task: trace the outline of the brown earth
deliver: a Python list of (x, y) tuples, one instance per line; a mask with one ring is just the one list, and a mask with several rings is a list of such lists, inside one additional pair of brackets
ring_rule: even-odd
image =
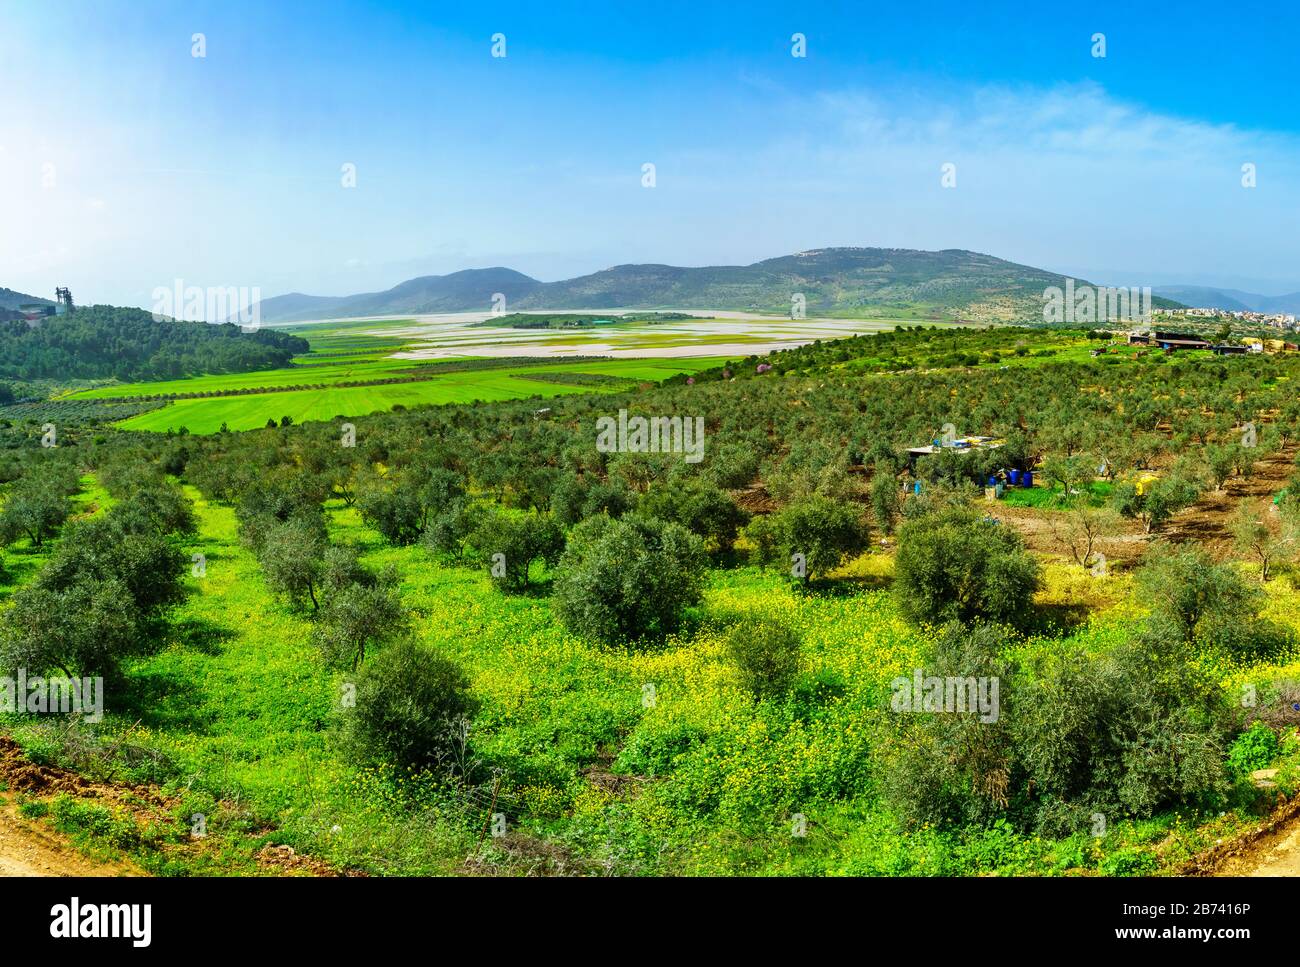
[[(154, 787), (142, 785), (132, 786), (93, 781), (71, 770), (31, 763), (12, 739), (0, 735), (0, 786), (29, 800), (51, 800), (60, 793), (95, 801), (116, 811), (126, 811), (138, 826), (165, 826), (177, 823), (173, 814), (180, 800), (164, 795)], [(131, 860), (102, 861), (85, 856), (70, 840), (38, 820), (24, 819), (11, 796), (4, 796), (0, 811), (0, 876), (138, 876), (149, 875)], [(289, 845), (267, 844), (256, 854), (256, 864), (267, 875), (335, 876), (340, 873), (318, 858), (295, 852)], [(211, 836), (159, 847), (171, 855), (216, 850), (218, 837)]]
[(78, 852), (62, 837), (21, 818), (17, 809), (11, 802), (0, 808), (0, 876), (134, 876), (143, 875), (140, 870), (128, 862), (105, 862), (93, 860)]
[(1290, 447), (1285, 450), (1260, 458), (1251, 477), (1246, 479), (1234, 478), (1227, 481), (1222, 491), (1207, 491), (1195, 505), (1176, 516), (1164, 529), (1164, 536), (1173, 543), (1194, 542), (1217, 558), (1235, 555), (1230, 527), (1238, 506), (1244, 498), (1273, 513), (1271, 500), (1286, 484), (1295, 467), (1296, 447)]
[[(1206, 490), (1196, 504), (1174, 516), (1157, 534), (1146, 535), (1137, 521), (1121, 520), (1115, 533), (1099, 541), (1096, 549), (1106, 556), (1108, 563), (1122, 568), (1134, 564), (1153, 540), (1162, 539), (1174, 544), (1193, 543), (1217, 559), (1240, 556), (1234, 547), (1231, 525), (1241, 500), (1250, 499), (1263, 513), (1274, 514), (1271, 500), (1286, 484), (1295, 467), (1296, 447), (1261, 457), (1251, 477), (1229, 479), (1221, 491)], [(1068, 550), (1056, 537), (1052, 528), (1063, 519), (1062, 511), (1010, 506), (999, 503), (988, 505), (991, 514), (1013, 526), (1023, 537), (1027, 546), (1038, 553), (1068, 557)]]
[(1226, 842), (1219, 844), (1196, 857), (1177, 871), (1180, 875), (1199, 876), (1238, 876), (1253, 877), (1300, 876), (1300, 795), (1286, 801), (1280, 801), (1271, 814), (1259, 826)]
[[(0, 810), (0, 876), (135, 876), (144, 874), (128, 861), (108, 862), (92, 860), (73, 847), (67, 839), (38, 822), (24, 819), (13, 801), (7, 798)], [(7, 790), (36, 798), (51, 797), (62, 792), (78, 796), (98, 796), (95, 784), (68, 770), (34, 764), (23, 756), (18, 745), (8, 738), (0, 735), (0, 778)]]

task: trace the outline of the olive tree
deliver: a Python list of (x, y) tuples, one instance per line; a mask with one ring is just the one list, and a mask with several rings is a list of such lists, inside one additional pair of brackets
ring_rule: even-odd
[(686, 608), (701, 601), (707, 559), (700, 538), (679, 525), (633, 514), (615, 520), (604, 516), (589, 518), (574, 528), (558, 565), (554, 589), (555, 611), (569, 630), (599, 641), (614, 642), (661, 637), (680, 628)]

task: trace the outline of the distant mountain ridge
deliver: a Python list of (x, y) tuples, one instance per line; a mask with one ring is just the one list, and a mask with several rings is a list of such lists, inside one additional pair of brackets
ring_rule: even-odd
[(53, 304), (51, 300), (18, 292), (4, 287), (0, 287), (0, 309), (17, 309), (20, 305), (29, 304)]
[(619, 265), (573, 279), (545, 283), (508, 268), (494, 267), (412, 279), (384, 291), (339, 297), (314, 296), (297, 293), (262, 300), (261, 320), (268, 323), (356, 317), (491, 310), (495, 294), (504, 294), (508, 311), (535, 309), (694, 308), (789, 313), (796, 295), (802, 295), (807, 314), (844, 313), (875, 307), (930, 307), (936, 312), (983, 322), (1042, 321), (1044, 287), (1065, 285), (1063, 275), (966, 250), (927, 251), (889, 248), (822, 248), (760, 261), (746, 266), (680, 267), (662, 264)]
[(1153, 291), (1155, 295), (1174, 300), (1191, 307), (1202, 308), (1215, 308), (1227, 311), (1250, 311), (1274, 314), (1300, 314), (1300, 292), (1274, 296), (1267, 296), (1235, 289), (1224, 289), (1200, 286), (1177, 285), (1156, 287)]

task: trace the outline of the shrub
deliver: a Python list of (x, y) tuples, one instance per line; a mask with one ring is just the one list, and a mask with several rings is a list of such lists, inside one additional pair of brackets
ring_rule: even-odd
[[(995, 679), (998, 683), (996, 716), (985, 715), (974, 709), (937, 712), (895, 707), (891, 698), (897, 731), (893, 742), (886, 745), (882, 753), (886, 759), (882, 773), (885, 798), (899, 817), (908, 825), (989, 823), (1003, 814), (1009, 804), (1014, 761), (1010, 719), (1002, 708), (1009, 668), (1000, 656), (1007, 634), (996, 626), (982, 625), (969, 629), (955, 623), (942, 628), (927, 659), (924, 676)], [(912, 688), (906, 676), (894, 686)]]
[(1200, 493), (1196, 484), (1186, 477), (1176, 474), (1172, 474), (1145, 485), (1141, 494), (1136, 485), (1130, 482), (1122, 482), (1116, 485), (1112, 493), (1112, 506), (1122, 516), (1142, 522), (1145, 533), (1154, 533), (1174, 514), (1195, 502)]
[(556, 613), (570, 631), (604, 642), (612, 642), (661, 637), (678, 629), (686, 607), (700, 602), (706, 562), (701, 540), (679, 525), (630, 514), (617, 520), (594, 516), (575, 527), (559, 563), (554, 593)]
[(41, 547), (46, 539), (54, 535), (71, 514), (72, 507), (61, 481), (53, 476), (46, 480), (43, 473), (30, 472), (15, 484), (0, 508), (0, 542), (9, 544), (24, 536), (30, 540), (33, 547)]
[(184, 579), (189, 563), (188, 557), (167, 538), (155, 532), (125, 532), (111, 513), (105, 517), (83, 519), (70, 526), (67, 534), (33, 584), (57, 592), (63, 592), (85, 581), (120, 581), (127, 593), (120, 605), (135, 608), (141, 618), (156, 618), (165, 609), (183, 600), (186, 594)]
[(390, 764), (401, 768), (420, 769), (429, 768), (447, 774), (456, 770), (457, 722), (473, 715), (477, 706), (469, 691), (470, 681), (459, 666), (443, 656), (422, 650), (407, 640), (379, 653), (356, 677), (355, 704), (344, 708), (338, 734), (344, 754), (358, 765)]
[(1151, 609), (1153, 626), (1167, 628), (1178, 642), (1208, 641), (1251, 623), (1255, 617), (1259, 598), (1258, 590), (1249, 586), (1231, 565), (1218, 563), (1197, 548), (1176, 549), (1163, 545), (1148, 554), (1145, 562), (1136, 575), (1139, 592)]
[(431, 519), (421, 536), (420, 542), (425, 549), (438, 558), (458, 563), (464, 558), (470, 535), (478, 528), (482, 513), (474, 506), (462, 500), (456, 502), (443, 510)]
[[(1038, 800), (1037, 826), (1049, 836), (1077, 832), (1085, 814), (1097, 810), (1112, 820), (1127, 815), (1146, 818), (1162, 808), (1176, 804), (1205, 805), (1218, 801), (1226, 790), (1221, 697), (1217, 687), (1186, 662), (1154, 653), (1147, 642), (1134, 642), (1104, 656), (1070, 655), (1061, 658), (1053, 667), (1019, 678), (1014, 725), (1018, 758)], [(1059, 804), (1082, 805), (1073, 814)]]
[(720, 553), (730, 553), (738, 531), (749, 519), (749, 515), (719, 488), (708, 482), (696, 481), (683, 486), (670, 482), (654, 487), (642, 498), (638, 508), (642, 514), (678, 523), (706, 541)]
[(15, 594), (0, 626), (0, 669), (7, 675), (23, 667), (32, 676), (57, 670), (66, 676), (100, 675), (113, 677), (122, 658), (139, 650), (137, 611), (131, 606), (129, 592), (121, 580), (84, 578), (65, 589), (54, 591), (35, 583), (21, 589)]
[(498, 588), (509, 591), (522, 591), (528, 587), (530, 570), (533, 563), (540, 560), (554, 566), (565, 546), (564, 534), (549, 514), (523, 514), (497, 510), (488, 514), (470, 536), (469, 540), (481, 557), (491, 563), (490, 573)]
[(1025, 550), (1017, 532), (990, 519), (982, 519), (968, 509), (951, 507), (906, 521), (901, 528), (895, 566), (895, 593), (901, 613), (912, 622), (983, 621), (1022, 627), (1031, 615), (1032, 596), (1039, 586), (1039, 565)]
[(414, 492), (399, 486), (391, 489), (380, 486), (365, 488), (357, 496), (357, 506), (364, 520), (378, 531), (390, 542), (398, 545), (412, 543), (419, 537), (425, 525), (425, 510)]
[(1181, 805), (1206, 808), (1221, 804), (1228, 787), (1224, 764), (1224, 711), (1218, 685), (1188, 663), (1154, 652), (1147, 642), (1135, 641), (1102, 656), (1070, 651), (1014, 664), (998, 652), (1005, 635), (984, 625), (968, 630), (954, 623), (941, 632), (925, 674), (996, 677), (1001, 684), (997, 721), (982, 721), (975, 715), (945, 713), (906, 717), (893, 741), (882, 744), (884, 795), (897, 815), (907, 823), (944, 825), (987, 824), (1003, 816), (1023, 828), (1059, 838), (1090, 830), (1095, 812), (1113, 822), (1125, 817), (1148, 818), (1160, 810)]
[(128, 494), (110, 511), (109, 516), (121, 526), (123, 530), (132, 533), (149, 533), (190, 536), (196, 533), (197, 526), (191, 503), (184, 495), (180, 488), (170, 484), (156, 484), (137, 489)]
[(727, 643), (728, 653), (738, 669), (742, 685), (756, 698), (777, 697), (787, 692), (800, 670), (802, 644), (799, 635), (788, 627), (769, 621), (748, 620), (734, 626), (728, 634)]
[(745, 532), (755, 546), (758, 559), (765, 564), (778, 562), (783, 565), (797, 554), (803, 555), (805, 565), (804, 580), (809, 582), (815, 576), (822, 576), (840, 566), (852, 555), (864, 550), (869, 538), (868, 529), (856, 506), (813, 494), (765, 518), (757, 518)]
[(299, 606), (309, 600), (313, 610), (320, 608), (318, 591), (322, 580), (328, 541), (323, 525), (318, 517), (297, 517), (287, 522), (272, 526), (263, 539), (259, 557), (267, 585), (273, 592), (287, 597), (294, 606)]
[(1239, 735), (1229, 748), (1227, 760), (1230, 768), (1236, 773), (1242, 774), (1265, 768), (1278, 756), (1281, 747), (1277, 733), (1265, 723), (1257, 721), (1248, 729)]
[(402, 636), (407, 628), (408, 620), (398, 594), (396, 573), (388, 570), (362, 583), (350, 583), (333, 591), (320, 611), (313, 635), (315, 643), (329, 664), (356, 668), (364, 662), (370, 648)]
[(898, 479), (892, 471), (878, 469), (871, 482), (870, 491), (872, 509), (877, 525), (885, 535), (891, 535), (900, 514), (902, 502)]

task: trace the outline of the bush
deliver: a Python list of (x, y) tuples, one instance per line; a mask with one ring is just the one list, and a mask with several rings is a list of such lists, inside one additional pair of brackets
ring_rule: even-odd
[(701, 540), (679, 525), (630, 514), (617, 520), (594, 516), (575, 527), (559, 564), (554, 589), (555, 609), (562, 622), (574, 633), (609, 643), (664, 636), (680, 628), (685, 608), (700, 602), (705, 573), (706, 560)]
[[(961, 825), (992, 822), (1003, 815), (1010, 801), (1014, 759), (1009, 718), (1002, 707), (1007, 691), (1008, 665), (1000, 657), (1007, 634), (996, 626), (982, 625), (969, 629), (954, 623), (940, 630), (922, 673), (926, 676), (996, 679), (998, 686), (996, 716), (979, 712), (979, 708), (938, 712), (897, 706), (891, 698), (898, 734), (881, 750), (886, 759), (881, 771), (886, 801), (905, 824)], [(893, 684), (911, 689), (910, 676), (905, 676)], [(993, 698), (991, 683), (986, 694)]]
[(1228, 765), (1235, 773), (1244, 774), (1266, 768), (1279, 754), (1281, 746), (1276, 732), (1265, 723), (1257, 721), (1233, 742), (1228, 751)]
[(706, 482), (695, 481), (684, 486), (669, 482), (653, 487), (642, 499), (638, 508), (641, 513), (680, 524), (710, 544), (718, 552), (724, 554), (731, 552), (738, 530), (749, 520), (749, 515), (718, 487)]
[(728, 653), (738, 669), (742, 685), (756, 698), (777, 697), (787, 692), (800, 670), (802, 643), (797, 633), (785, 626), (769, 621), (748, 620), (732, 628), (727, 639)]
[(104, 517), (82, 519), (69, 526), (67, 533), (33, 584), (57, 592), (63, 592), (85, 581), (120, 581), (127, 593), (119, 606), (135, 608), (141, 618), (156, 618), (167, 608), (182, 601), (186, 594), (185, 578), (189, 564), (188, 556), (166, 537), (157, 533), (124, 531), (111, 513)]
[(805, 568), (803, 577), (806, 583), (816, 576), (823, 576), (843, 564), (849, 557), (865, 548), (869, 538), (868, 529), (856, 506), (814, 494), (764, 518), (758, 518), (746, 529), (746, 534), (755, 547), (758, 560), (763, 564), (778, 563), (784, 566), (797, 554), (803, 555)]
[(0, 671), (8, 675), (23, 667), (31, 677), (57, 671), (66, 676), (115, 676), (121, 659), (141, 650), (137, 610), (131, 607), (129, 592), (123, 583), (115, 578), (97, 579), (87, 577), (58, 592), (34, 583), (16, 592), (0, 626)]
[(1057, 838), (1087, 832), (1096, 812), (1112, 823), (1126, 817), (1147, 818), (1169, 807), (1211, 808), (1220, 805), (1229, 787), (1224, 766), (1224, 710), (1218, 684), (1189, 664), (1152, 651), (1149, 642), (1138, 640), (1103, 656), (1070, 651), (1014, 664), (999, 653), (1006, 635), (984, 625), (967, 630), (955, 623), (942, 631), (925, 674), (996, 677), (1000, 681), (998, 719), (989, 723), (972, 714), (939, 713), (905, 717), (893, 742), (882, 744), (884, 796), (897, 815), (911, 825), (987, 824), (1004, 817), (1021, 828)]
[(137, 489), (128, 494), (109, 512), (109, 516), (126, 532), (139, 534), (144, 533), (191, 536), (196, 533), (197, 525), (191, 503), (177, 486), (170, 484), (156, 484)]
[(457, 770), (457, 734), (460, 721), (473, 715), (477, 706), (469, 692), (470, 682), (460, 667), (445, 657), (423, 650), (406, 640), (378, 654), (356, 678), (355, 705), (343, 709), (338, 738), (345, 755), (358, 765), (389, 764), (400, 768), (419, 769), (429, 768), (447, 775)]
[(374, 487), (363, 490), (357, 496), (357, 506), (364, 520), (373, 527), (390, 542), (399, 545), (412, 543), (419, 537), (426, 523), (425, 509), (414, 492), (399, 486), (392, 489)]
[(1199, 489), (1193, 481), (1179, 474), (1172, 474), (1145, 485), (1142, 493), (1138, 493), (1138, 487), (1130, 482), (1122, 482), (1116, 485), (1112, 493), (1112, 506), (1122, 516), (1142, 522), (1145, 533), (1154, 533), (1175, 514), (1195, 502), (1199, 495)]
[(878, 469), (871, 482), (870, 493), (873, 513), (878, 527), (886, 535), (891, 535), (901, 512), (902, 500), (898, 479), (893, 472)]
[(287, 522), (271, 526), (262, 540), (262, 545), (258, 556), (267, 586), (275, 593), (285, 596), (296, 608), (309, 601), (314, 611), (320, 608), (319, 591), (324, 570), (328, 539), (320, 517), (297, 517)]
[(72, 512), (72, 505), (68, 498), (66, 481), (52, 473), (47, 480), (44, 474), (32, 470), (13, 486), (0, 509), (0, 542), (9, 545), (25, 535), (34, 547), (40, 548), (47, 539), (55, 534)]
[(464, 557), (470, 535), (478, 528), (482, 513), (478, 508), (462, 500), (456, 502), (432, 518), (421, 535), (420, 544), (437, 558), (454, 563), (460, 563)]
[(523, 514), (497, 510), (488, 514), (469, 537), (469, 542), (490, 565), (490, 573), (495, 584), (506, 592), (527, 590), (531, 566), (536, 561), (541, 560), (553, 566), (564, 549), (565, 541), (562, 531), (549, 514)]
[(330, 665), (356, 668), (364, 662), (370, 648), (401, 636), (407, 631), (408, 619), (397, 590), (398, 580), (395, 572), (387, 570), (379, 575), (366, 574), (366, 580), (346, 584), (332, 591), (318, 615), (318, 622), (313, 634), (314, 642)]
[(1039, 565), (1025, 550), (1019, 536), (1013, 530), (990, 519), (982, 519), (966, 508), (951, 507), (905, 521), (899, 532), (899, 548), (895, 563), (895, 592), (901, 614), (915, 623), (939, 623), (955, 620), (967, 623), (982, 621), (1022, 627), (1031, 616), (1032, 596), (1039, 586)]
[(1167, 628), (1168, 636), (1183, 644), (1195, 642), (1224, 644), (1232, 651), (1250, 650), (1250, 643), (1242, 639), (1242, 632), (1254, 629), (1260, 592), (1246, 583), (1232, 566), (1216, 562), (1204, 552), (1196, 548), (1178, 549), (1161, 546), (1147, 555), (1147, 559), (1136, 575), (1139, 592), (1151, 608), (1151, 624), (1158, 632)]
[[(1113, 821), (1125, 815), (1146, 818), (1171, 805), (1207, 805), (1219, 801), (1226, 790), (1221, 697), (1217, 687), (1187, 663), (1154, 653), (1147, 642), (1134, 642), (1104, 656), (1069, 655), (1052, 668), (1019, 678), (1014, 725), (1018, 758), (1038, 801), (1038, 829), (1051, 836), (1078, 832), (1084, 815), (1097, 810)], [(1073, 815), (1059, 804), (1080, 804)]]

